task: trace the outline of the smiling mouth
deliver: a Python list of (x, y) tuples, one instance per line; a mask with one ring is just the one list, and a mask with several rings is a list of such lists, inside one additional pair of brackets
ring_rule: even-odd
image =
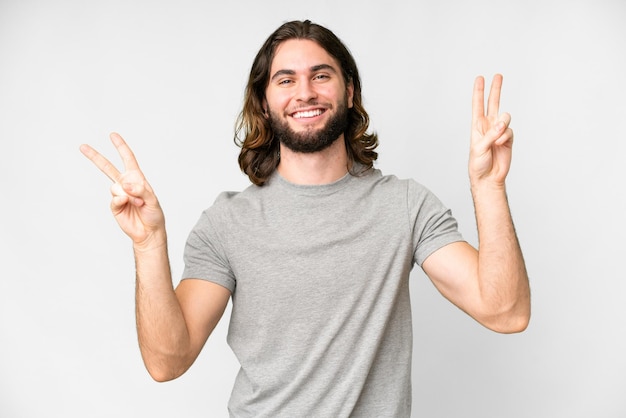
[(313, 110), (301, 111), (293, 113), (291, 116), (295, 119), (312, 118), (320, 115), (324, 113), (326, 111), (323, 109), (315, 109)]

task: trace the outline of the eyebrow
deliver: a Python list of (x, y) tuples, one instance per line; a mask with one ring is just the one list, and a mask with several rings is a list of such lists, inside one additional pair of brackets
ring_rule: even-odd
[[(313, 73), (322, 70), (328, 70), (333, 73), (337, 75), (337, 70), (332, 66), (328, 64), (319, 64), (314, 66), (310, 67), (309, 71)], [(284, 75), (295, 75), (296, 72), (294, 70), (286, 69), (282, 69), (275, 72), (271, 77), (270, 81), (272, 81), (278, 77)]]

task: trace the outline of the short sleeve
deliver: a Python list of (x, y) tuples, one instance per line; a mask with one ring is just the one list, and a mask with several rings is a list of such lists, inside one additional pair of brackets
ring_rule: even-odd
[(409, 181), (408, 188), (408, 193), (409, 215), (412, 225), (414, 252), (414, 261), (421, 266), (425, 259), (435, 251), (453, 242), (463, 241), (463, 237), (458, 230), (458, 225), (450, 210), (429, 190), (425, 187), (414, 181)]
[(183, 279), (188, 279), (192, 278), (206, 280), (220, 285), (234, 292), (236, 284), (236, 280), (228, 262), (228, 258), (223, 246), (222, 237), (218, 228), (215, 226), (220, 224), (213, 219), (215, 215), (215, 211), (208, 209), (202, 213), (200, 218), (190, 233), (187, 240), (184, 251), (184, 261), (185, 267), (183, 273)]

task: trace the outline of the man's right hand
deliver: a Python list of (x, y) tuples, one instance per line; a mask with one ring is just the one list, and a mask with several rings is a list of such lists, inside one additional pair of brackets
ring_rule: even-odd
[(164, 215), (154, 192), (141, 171), (133, 153), (121, 136), (113, 132), (110, 137), (123, 161), (125, 171), (121, 173), (114, 165), (89, 145), (84, 144), (80, 146), (80, 151), (88, 158), (106, 175), (114, 182), (111, 188), (112, 197), (111, 210), (122, 230), (132, 239), (136, 250), (146, 250), (158, 247), (166, 244), (166, 239)]

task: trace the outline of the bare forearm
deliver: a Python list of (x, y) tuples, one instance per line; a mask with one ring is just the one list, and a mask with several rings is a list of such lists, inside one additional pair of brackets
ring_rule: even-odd
[(472, 192), (474, 200), (479, 240), (478, 267), (478, 277), (481, 297), (487, 310), (487, 314), (493, 323), (491, 327), (502, 332), (514, 332), (523, 330), (527, 325), (530, 314), (530, 293), (527, 273), (524, 261), (512, 220), (504, 186), (480, 185), (473, 185)]
[(151, 245), (141, 246), (135, 245), (134, 250), (136, 265), (136, 315), (138, 338), (143, 359), (147, 369), (154, 379), (160, 381), (170, 380), (177, 377), (185, 371), (188, 366), (187, 356), (189, 345), (189, 336), (184, 317), (173, 287), (167, 249), (167, 243), (164, 231), (162, 237)]
[(167, 241), (164, 216), (156, 195), (141, 171), (133, 153), (121, 136), (113, 133), (110, 138), (123, 160), (125, 171), (122, 173), (103, 156), (91, 147), (85, 144), (81, 146), (81, 152), (115, 183), (111, 188), (112, 195), (111, 210), (121, 228), (133, 241), (136, 264), (136, 316), (139, 344), (146, 367), (155, 380), (169, 380), (176, 377), (186, 370), (192, 362), (191, 347), (188, 329), (180, 304), (173, 288), (167, 250)]

